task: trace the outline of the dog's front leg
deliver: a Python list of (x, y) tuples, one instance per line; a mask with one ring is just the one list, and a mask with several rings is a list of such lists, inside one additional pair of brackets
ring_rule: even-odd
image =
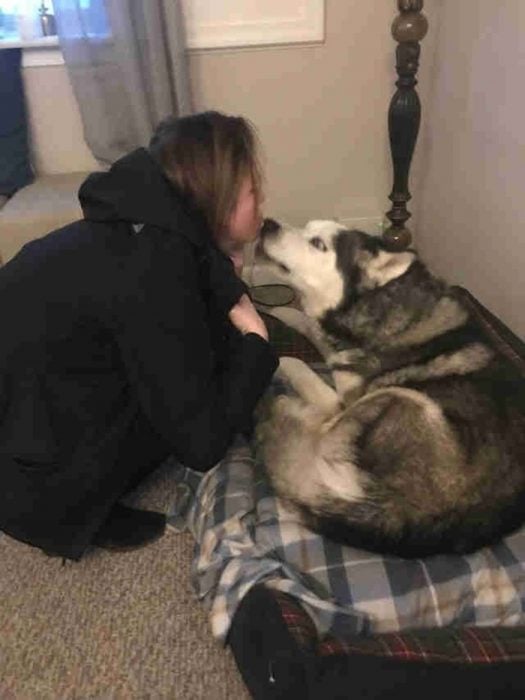
[(281, 357), (279, 367), (276, 374), (290, 385), (303, 401), (323, 411), (329, 413), (336, 410), (340, 405), (338, 394), (312, 370), (302, 361), (296, 358), (290, 357)]
[(331, 353), (327, 358), (327, 364), (332, 373), (337, 392), (346, 405), (351, 404), (362, 395), (371, 376), (377, 373), (380, 367), (379, 359), (372, 353), (355, 347)]

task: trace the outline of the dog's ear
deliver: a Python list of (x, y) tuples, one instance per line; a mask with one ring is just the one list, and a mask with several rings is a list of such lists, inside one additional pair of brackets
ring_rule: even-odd
[(383, 286), (392, 280), (398, 278), (408, 270), (415, 258), (415, 254), (409, 251), (394, 253), (384, 250), (380, 250), (377, 254), (368, 260), (364, 270), (367, 280), (371, 283), (370, 286)]

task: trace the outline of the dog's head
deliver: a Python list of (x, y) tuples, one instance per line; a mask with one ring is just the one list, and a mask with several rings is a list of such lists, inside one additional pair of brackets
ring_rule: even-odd
[(386, 251), (381, 238), (354, 230), (349, 230), (335, 221), (321, 220), (310, 221), (304, 228), (294, 228), (283, 225), (271, 219), (266, 219), (262, 227), (258, 252), (272, 265), (278, 274), (300, 293), (305, 312), (316, 318), (358, 297), (364, 292), (384, 285), (404, 274), (415, 259), (415, 254), (412, 250), (398, 253)]

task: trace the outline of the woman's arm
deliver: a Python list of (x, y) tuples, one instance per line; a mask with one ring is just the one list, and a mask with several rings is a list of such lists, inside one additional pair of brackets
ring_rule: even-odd
[[(120, 293), (115, 305), (114, 323), (125, 366), (142, 408), (156, 430), (170, 443), (174, 454), (186, 467), (206, 471), (222, 458), (235, 434), (249, 427), (253, 410), (277, 366), (277, 360), (268, 343), (259, 334), (249, 333), (241, 338), (229, 359), (217, 373), (208, 323), (207, 310), (200, 285), (197, 261), (190, 246), (183, 240), (173, 242), (168, 251), (151, 248), (147, 260), (139, 275), (127, 274), (129, 288)], [(217, 283), (218, 293), (224, 296), (226, 287)]]

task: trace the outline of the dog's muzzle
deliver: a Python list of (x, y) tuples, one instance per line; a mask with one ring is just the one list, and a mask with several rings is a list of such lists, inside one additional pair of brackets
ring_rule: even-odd
[(279, 223), (273, 219), (269, 218), (265, 218), (260, 231), (261, 237), (266, 237), (275, 234), (279, 231), (281, 227)]
[(259, 238), (256, 245), (255, 252), (255, 257), (261, 262), (265, 261), (270, 262), (277, 266), (282, 271), (286, 273), (290, 272), (288, 267), (268, 254), (266, 249), (265, 242), (278, 234), (281, 229), (281, 225), (276, 221), (269, 218), (265, 218), (262, 225)]

